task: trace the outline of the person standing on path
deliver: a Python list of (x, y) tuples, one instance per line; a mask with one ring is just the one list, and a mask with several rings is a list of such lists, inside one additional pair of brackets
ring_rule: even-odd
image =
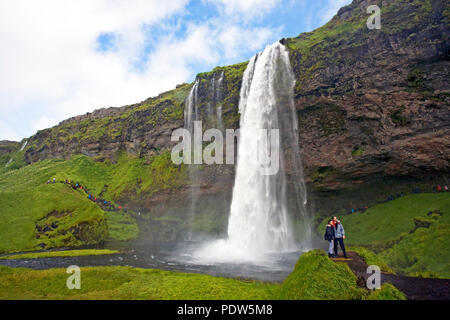
[(335, 257), (338, 257), (338, 244), (339, 244), (342, 250), (345, 259), (346, 258), (347, 258), (346, 250), (345, 249), (344, 240), (346, 237), (344, 228), (342, 224), (337, 218), (336, 216), (333, 216), (332, 221), (333, 219), (333, 224), (335, 232), (334, 243), (334, 251)]
[(328, 241), (328, 257), (333, 258), (334, 256), (334, 243), (335, 231), (334, 227), (333, 222), (334, 221), (330, 220), (327, 225), (324, 237), (325, 240)]

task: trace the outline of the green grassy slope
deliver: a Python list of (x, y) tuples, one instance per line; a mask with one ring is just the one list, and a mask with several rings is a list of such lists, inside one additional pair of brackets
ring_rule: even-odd
[[(435, 194), (424, 194), (410, 195), (372, 207), (363, 213), (356, 213), (340, 217), (347, 234), (347, 244), (352, 245), (363, 246), (372, 250), (394, 270), (412, 275), (435, 276), (450, 278), (450, 193), (437, 193)], [(319, 227), (319, 231), (324, 230), (324, 220)]]
[[(377, 298), (373, 296), (369, 296), (366, 290), (358, 289), (356, 285), (356, 278), (346, 265), (340, 265), (333, 262), (318, 251), (313, 251), (305, 254), (300, 258), (293, 273), (281, 284), (274, 284), (215, 277), (207, 275), (181, 273), (157, 270), (149, 270), (127, 267), (107, 267), (81, 268), (81, 290), (68, 290), (66, 286), (68, 275), (65, 269), (56, 269), (35, 271), (27, 269), (16, 269), (4, 267), (0, 267), (0, 299), (176, 299), (190, 300), (227, 299), (249, 299), (254, 300), (289, 299), (356, 299)], [(389, 291), (383, 290), (383, 295), (378, 298), (388, 299), (397, 299), (402, 296), (393, 286)]]
[[(142, 193), (148, 194), (169, 188), (175, 188), (184, 184), (186, 175), (185, 168), (174, 166), (170, 159), (170, 154), (166, 152), (148, 159), (123, 155), (119, 156), (116, 163), (96, 162), (91, 158), (82, 155), (74, 156), (69, 160), (51, 159), (32, 164), (19, 169), (0, 173), (0, 217), (2, 221), (0, 228), (0, 235), (3, 240), (0, 244), (0, 252), (36, 249), (39, 244), (46, 243), (46, 248), (97, 243), (105, 239), (116, 240), (127, 240), (137, 237), (138, 230), (135, 220), (123, 212), (104, 212), (95, 204), (87, 199), (87, 195), (82, 191), (73, 189), (68, 185), (60, 183), (46, 185), (46, 181), (56, 178), (58, 182), (68, 180), (79, 183), (88, 189), (94, 196), (114, 202), (137, 197)], [(58, 228), (45, 236), (36, 237), (36, 226), (48, 227), (57, 220)]]
[(57, 181), (63, 181), (67, 179), (79, 183), (88, 188), (93, 195), (98, 195), (103, 191), (102, 198), (112, 202), (124, 197), (135, 197), (142, 193), (149, 193), (179, 186), (184, 183), (185, 173), (184, 167), (179, 168), (171, 163), (170, 152), (166, 152), (148, 159), (130, 156), (123, 154), (119, 155), (115, 163), (105, 162), (96, 162), (91, 158), (81, 155), (76, 155), (67, 161), (60, 159), (52, 159), (41, 161), (17, 170), (9, 171), (0, 175), (0, 190), (6, 190), (13, 192), (42, 184), (55, 177)]
[[(47, 185), (43, 184), (35, 187), (24, 187), (18, 190), (13, 187), (0, 189), (0, 218), (2, 222), (0, 226), (0, 252), (30, 250), (38, 248), (39, 244), (44, 243), (46, 247), (75, 246), (86, 244), (95, 244), (107, 238), (107, 226), (103, 211), (90, 201), (82, 194), (63, 185)], [(46, 216), (55, 211), (65, 215), (57, 220), (58, 227), (51, 231), (41, 235), (37, 238), (36, 225), (51, 225), (55, 220), (47, 221)]]
[[(97, 243), (108, 238), (107, 219), (110, 227), (110, 238), (120, 240), (136, 237), (137, 227), (135, 221), (122, 213), (110, 212), (106, 214), (96, 205), (88, 200), (84, 192), (74, 190), (67, 185), (58, 183), (46, 185), (46, 181), (55, 177), (58, 181), (68, 179), (79, 182), (88, 187), (94, 195), (98, 195), (106, 183), (112, 181), (115, 177), (110, 175), (118, 165), (114, 166), (98, 165), (89, 158), (82, 156), (78, 156), (69, 161), (57, 160), (53, 159), (44, 161), (0, 174), (0, 217), (2, 221), (0, 228), (0, 252), (27, 250), (36, 249), (38, 245), (44, 243), (47, 247), (74, 246)], [(49, 227), (53, 223), (57, 223), (58, 227), (54, 230), (37, 236), (36, 226)], [(114, 195), (106, 194), (104, 198), (112, 199)]]

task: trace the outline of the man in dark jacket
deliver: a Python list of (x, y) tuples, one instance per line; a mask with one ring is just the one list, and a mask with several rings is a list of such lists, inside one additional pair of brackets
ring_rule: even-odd
[(324, 239), (329, 242), (328, 251), (328, 256), (331, 258), (335, 257), (334, 256), (334, 245), (335, 231), (332, 220), (330, 220), (327, 225), (326, 228), (325, 234), (324, 235)]
[(344, 244), (345, 235), (345, 231), (341, 223), (337, 218), (335, 215), (332, 220), (333, 220), (334, 230), (335, 230), (334, 245), (334, 253), (337, 258), (338, 254), (338, 244), (339, 244), (343, 252), (344, 258), (347, 258), (346, 252)]

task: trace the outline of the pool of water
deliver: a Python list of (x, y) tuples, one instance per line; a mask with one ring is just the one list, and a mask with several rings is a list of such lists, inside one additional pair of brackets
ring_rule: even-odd
[(303, 251), (299, 250), (285, 253), (271, 253), (266, 255), (266, 259), (255, 262), (212, 262), (204, 263), (195, 256), (196, 250), (204, 244), (197, 242), (186, 242), (174, 244), (156, 244), (145, 246), (129, 242), (131, 243), (107, 243), (103, 248), (120, 250), (119, 254), (93, 256), (69, 257), (62, 257), (31, 259), (0, 260), (0, 264), (5, 266), (30, 268), (39, 270), (53, 268), (66, 268), (72, 265), (83, 267), (90, 266), (127, 266), (185, 272), (207, 274), (217, 276), (276, 282), (281, 282), (293, 271), (296, 262)]

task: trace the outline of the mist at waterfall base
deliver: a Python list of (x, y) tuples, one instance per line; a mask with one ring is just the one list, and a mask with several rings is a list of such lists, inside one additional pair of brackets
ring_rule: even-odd
[[(239, 112), (241, 116), (237, 164), (226, 238), (184, 245), (177, 250), (173, 256), (188, 264), (227, 267), (231, 270), (253, 266), (253, 271), (257, 272), (254, 268), (260, 267), (283, 271), (293, 268), (300, 254), (312, 248), (310, 220), (306, 209), (307, 198), (298, 143), (298, 122), (293, 99), (295, 80), (289, 60), (289, 54), (283, 45), (277, 42), (252, 58), (244, 74), (240, 93)], [(185, 116), (185, 127), (191, 130), (193, 121), (198, 119), (198, 110), (195, 102), (198, 86), (196, 82), (188, 98)], [(260, 155), (259, 159), (271, 158), (275, 150), (279, 150), (279, 169), (276, 174), (267, 175), (263, 174), (256, 155)], [(271, 129), (279, 129), (279, 138), (271, 148), (263, 143), (263, 136)], [(294, 215), (303, 221), (295, 237), (292, 221)], [(195, 211), (197, 189), (193, 188), (191, 207), (191, 212)], [(287, 174), (294, 177), (294, 183), (287, 183)], [(198, 177), (191, 174), (191, 181), (197, 182)], [(288, 190), (292, 197), (287, 197)], [(261, 129), (269, 130), (262, 133)]]

